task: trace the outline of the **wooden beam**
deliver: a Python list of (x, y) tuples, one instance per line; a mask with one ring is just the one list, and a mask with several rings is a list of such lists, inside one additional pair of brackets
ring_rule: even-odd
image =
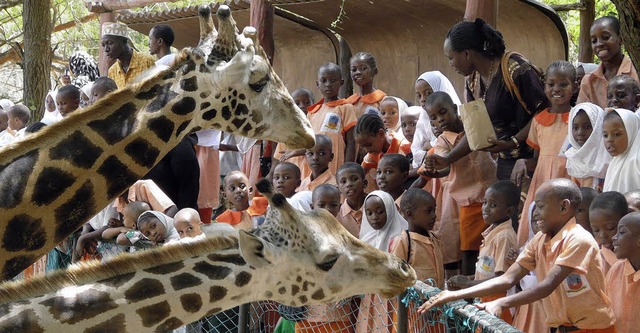
[(582, 11), (586, 9), (586, 4), (582, 1), (577, 3), (568, 4), (550, 5), (551, 8), (558, 12), (561, 11), (566, 11), (577, 10)]
[(165, 0), (161, 1), (155, 0), (103, 0), (101, 1), (90, 1), (85, 4), (89, 11), (96, 13), (101, 13), (125, 9), (137, 8), (153, 4), (167, 2), (175, 2), (179, 0)]
[(252, 0), (250, 4), (250, 25), (256, 28), (258, 33), (257, 40), (264, 50), (271, 63), (273, 62), (273, 58), (275, 51), (274, 30), (274, 7), (266, 0)]
[(467, 0), (466, 3), (464, 18), (465, 21), (473, 21), (477, 18), (480, 18), (495, 28), (497, 28), (497, 20), (498, 0)]
[(581, 2), (585, 5), (585, 9), (580, 11), (580, 31), (579, 38), (578, 61), (588, 63), (592, 63), (594, 55), (591, 45), (590, 29), (592, 24), (595, 19), (595, 0), (584, 0)]

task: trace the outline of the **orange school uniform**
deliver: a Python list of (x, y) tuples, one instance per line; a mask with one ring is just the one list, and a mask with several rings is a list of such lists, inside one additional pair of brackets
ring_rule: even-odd
[(358, 210), (354, 210), (347, 202), (347, 199), (345, 199), (342, 204), (340, 210), (338, 214), (338, 220), (354, 237), (359, 238), (360, 229), (362, 221), (362, 217), (363, 213), (362, 208)]
[(636, 271), (626, 258), (617, 262), (612, 266), (607, 276), (606, 283), (606, 292), (611, 302), (616, 321), (615, 325), (618, 333), (632, 333), (637, 332), (640, 328), (640, 271)]
[(398, 154), (405, 155), (403, 151), (402, 152), (401, 147), (406, 141), (406, 139), (399, 137), (397, 134), (393, 133), (391, 135), (392, 139), (390, 145), (386, 151), (382, 153), (376, 154), (367, 153), (364, 158), (363, 162), (361, 164), (364, 169), (370, 168), (369, 172), (366, 174), (365, 178), (367, 181), (367, 187), (365, 188), (365, 192), (369, 193), (375, 190), (378, 190), (376, 179), (376, 173), (378, 164), (381, 158), (386, 154)]
[(262, 223), (268, 206), (268, 200), (264, 197), (256, 197), (252, 199), (250, 207), (244, 211), (239, 211), (227, 210), (216, 218), (216, 222), (229, 224), (236, 229), (246, 230), (250, 230), (256, 227)]
[[(595, 71), (589, 74), (586, 74), (581, 82), (579, 96), (578, 94), (577, 103), (587, 102), (591, 102), (603, 108), (607, 107), (607, 89), (608, 81), (604, 76), (604, 65), (600, 64)], [(638, 81), (639, 79), (636, 69), (628, 56), (625, 55), (616, 75), (626, 74)]]
[[(454, 199), (459, 207), (460, 239), (460, 250), (478, 250), (482, 241), (481, 234), (487, 227), (482, 218), (482, 202), (486, 188), (496, 181), (496, 164), (489, 152), (475, 151), (453, 163), (450, 167), (448, 191), (450, 196)], [(445, 131), (438, 138), (434, 147), (436, 154), (444, 156), (464, 138), (464, 132), (458, 133)]]
[(615, 253), (609, 249), (604, 247), (600, 249), (603, 265), (603, 272), (605, 276), (607, 275), (612, 266), (620, 260), (618, 259), (617, 258)]
[(605, 294), (604, 276), (602, 272), (602, 264), (599, 249), (592, 235), (576, 224), (573, 218), (553, 237), (541, 232), (537, 233), (527, 244), (516, 262), (526, 269), (535, 271), (538, 281), (543, 281), (553, 266), (558, 265), (572, 268), (573, 272), (548, 296), (542, 300), (547, 326), (551, 327), (568, 326), (575, 326), (581, 329), (608, 329), (614, 324), (613, 313), (609, 299)]
[[(317, 134), (324, 134), (331, 138), (334, 156), (333, 160), (329, 163), (329, 170), (335, 175), (339, 167), (346, 162), (353, 162), (345, 160), (346, 143), (345, 138), (346, 133), (356, 125), (357, 120), (354, 107), (344, 99), (328, 102), (324, 104), (324, 98), (315, 104), (309, 107), (307, 117), (311, 124), (313, 131)], [(311, 171), (306, 162), (301, 167), (301, 178), (303, 179), (309, 176)]]
[(363, 114), (371, 112), (375, 112), (379, 113), (379, 107), (381, 100), (387, 95), (382, 91), (377, 89), (371, 93), (365, 95), (361, 95), (358, 93), (353, 94), (346, 99), (346, 102), (353, 105), (356, 111), (356, 117), (359, 119)]
[(428, 236), (423, 235), (413, 232), (404, 232), (394, 238), (391, 245), (391, 253), (407, 261), (407, 263), (413, 267), (416, 272), (417, 279), (423, 281), (427, 279), (433, 279), (436, 283), (435, 288), (444, 289), (444, 272), (442, 246), (440, 239), (436, 234), (430, 231)]
[(301, 181), (301, 185), (296, 189), (296, 192), (307, 191), (312, 191), (318, 186), (322, 184), (328, 184), (333, 185), (337, 187), (337, 183), (334, 174), (328, 169), (315, 179), (311, 179), (312, 176), (310, 175)]

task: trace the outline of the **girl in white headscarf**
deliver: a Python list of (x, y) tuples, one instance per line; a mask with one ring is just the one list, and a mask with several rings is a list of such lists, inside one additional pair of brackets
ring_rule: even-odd
[(56, 101), (57, 90), (51, 90), (47, 95), (45, 99), (45, 111), (43, 117), (40, 122), (50, 125), (62, 119), (62, 117), (58, 109)]
[[(613, 157), (609, 165), (605, 178), (603, 191), (616, 191), (622, 193), (640, 189), (640, 154), (640, 139), (638, 139), (640, 124), (640, 119), (634, 112), (624, 109), (614, 109), (605, 116), (603, 123), (603, 131), (604, 145), (609, 154)], [(623, 130), (626, 134), (626, 142), (620, 142), (618, 138)]]
[(142, 234), (155, 244), (171, 241), (178, 241), (180, 237), (177, 230), (175, 228), (173, 218), (170, 217), (162, 213), (155, 211), (145, 211), (139, 217), (136, 225)]
[(404, 138), (401, 128), (401, 123), (400, 119), (402, 115), (408, 107), (406, 103), (402, 99), (395, 97), (391, 96), (387, 96), (382, 99), (380, 106), (380, 114), (383, 120), (386, 130), (395, 134), (400, 138)]
[(364, 211), (359, 238), (363, 241), (383, 251), (388, 252), (391, 240), (402, 232), (408, 228), (408, 223), (400, 214), (391, 195), (383, 191), (376, 190), (367, 195), (364, 202)]
[(566, 159), (566, 167), (568, 174), (576, 179), (581, 187), (602, 188), (602, 183), (611, 157), (604, 147), (602, 133), (602, 128), (603, 120), (606, 114), (604, 110), (595, 104), (586, 102), (578, 104), (571, 109), (569, 116), (569, 122), (567, 139), (568, 143), (564, 152)]
[[(453, 86), (447, 77), (443, 75), (440, 71), (429, 71), (420, 75), (415, 84), (416, 94), (417, 101), (421, 106), (425, 104), (427, 96), (436, 91), (443, 91), (450, 95), (455, 105), (461, 105), (461, 102)], [(411, 147), (413, 155), (413, 167), (416, 168), (420, 166), (427, 151), (423, 148), (427, 142), (432, 147), (437, 137), (433, 134), (427, 112), (422, 112), (418, 121)]]

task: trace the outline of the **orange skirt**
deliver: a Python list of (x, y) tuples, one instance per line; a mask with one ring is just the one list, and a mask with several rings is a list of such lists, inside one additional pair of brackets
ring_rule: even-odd
[(482, 215), (482, 203), (475, 203), (468, 206), (460, 206), (459, 209), (460, 243), (460, 249), (463, 251), (478, 251), (482, 241), (482, 233), (488, 226), (484, 221)]

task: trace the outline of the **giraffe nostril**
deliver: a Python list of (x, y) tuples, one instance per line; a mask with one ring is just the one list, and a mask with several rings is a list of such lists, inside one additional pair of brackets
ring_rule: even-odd
[(410, 269), (409, 271), (409, 266), (407, 262), (403, 260), (400, 266), (401, 269), (403, 273), (409, 273)]

